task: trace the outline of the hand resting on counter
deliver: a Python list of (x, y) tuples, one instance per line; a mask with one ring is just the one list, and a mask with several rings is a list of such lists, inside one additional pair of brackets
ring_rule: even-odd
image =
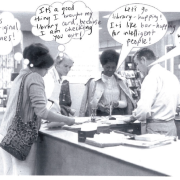
[(108, 104), (105, 104), (105, 105), (101, 103), (98, 103), (98, 108), (101, 112), (105, 112), (109, 114), (110, 112), (110, 108)]
[(86, 122), (90, 122), (91, 121), (90, 117), (75, 117), (75, 124), (82, 124)]
[(131, 116), (124, 117), (123, 121), (126, 123), (131, 123), (137, 121), (134, 117), (133, 115)]
[(70, 117), (62, 115), (59, 113), (55, 113), (51, 111), (50, 110), (46, 119), (47, 120), (50, 122), (47, 124), (47, 127), (51, 128), (55, 127), (59, 127), (65, 125), (65, 124), (69, 126), (73, 125), (75, 123), (75, 119), (74, 117)]

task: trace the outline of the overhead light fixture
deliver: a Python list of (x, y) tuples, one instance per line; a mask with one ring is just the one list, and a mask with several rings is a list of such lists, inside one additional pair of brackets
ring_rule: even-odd
[(103, 16), (103, 18), (109, 18), (111, 14), (107, 14), (109, 15)]

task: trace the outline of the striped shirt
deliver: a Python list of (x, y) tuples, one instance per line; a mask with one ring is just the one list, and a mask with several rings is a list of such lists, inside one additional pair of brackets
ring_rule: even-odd
[(120, 89), (114, 76), (113, 74), (111, 77), (105, 76), (107, 75), (102, 74), (102, 81), (104, 82), (104, 86), (105, 86), (104, 92), (101, 98), (100, 103), (104, 104), (105, 105), (110, 105), (111, 102), (115, 101), (119, 101), (120, 99)]

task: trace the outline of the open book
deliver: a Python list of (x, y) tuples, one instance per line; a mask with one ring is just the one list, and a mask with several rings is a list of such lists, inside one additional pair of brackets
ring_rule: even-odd
[[(143, 148), (150, 148), (164, 145), (172, 143), (174, 141), (174, 137), (170, 137), (162, 135), (156, 135), (156, 136), (153, 134), (147, 135), (141, 135), (135, 136), (135, 139), (133, 140), (129, 138), (129, 137), (122, 134), (117, 134), (113, 132), (109, 134), (103, 134), (95, 135), (94, 138), (86, 138), (86, 139), (85, 143), (95, 146), (103, 148), (104, 147), (116, 146), (121, 145), (125, 145), (138, 147)], [(142, 138), (140, 137), (142, 136)], [(146, 140), (145, 138), (146, 136)]]

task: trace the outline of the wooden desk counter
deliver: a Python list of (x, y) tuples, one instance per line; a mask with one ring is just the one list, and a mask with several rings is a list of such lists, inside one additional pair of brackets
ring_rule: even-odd
[(78, 142), (78, 134), (70, 131), (59, 129), (47, 129), (42, 127), (40, 131), (40, 136), (38, 146), (38, 155), (37, 157), (38, 161), (37, 174), (40, 175), (94, 175), (109, 176), (107, 175), (116, 176), (180, 176), (179, 166), (180, 158), (179, 154), (180, 150), (180, 142), (174, 142), (171, 144), (163, 146), (150, 149), (137, 148), (133, 147), (125, 146), (118, 146), (102, 148), (91, 146), (87, 144)]

